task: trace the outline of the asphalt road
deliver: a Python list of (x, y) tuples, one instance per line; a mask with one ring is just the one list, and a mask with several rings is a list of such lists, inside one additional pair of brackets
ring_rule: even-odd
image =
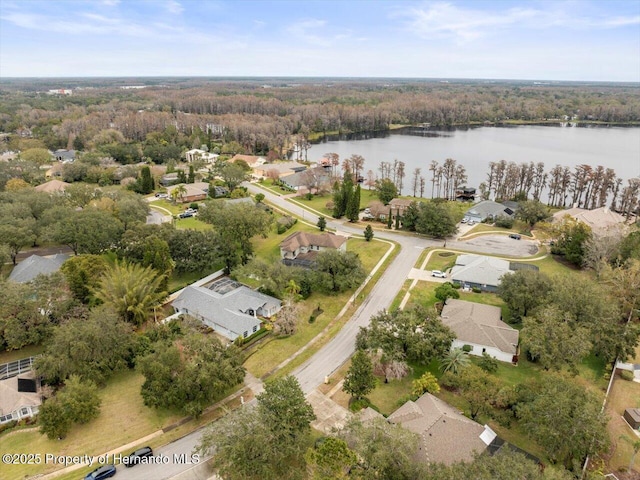
[[(141, 464), (128, 468), (123, 465), (118, 465), (116, 477), (119, 480), (163, 480), (172, 478), (197, 465), (203, 464), (205, 459), (201, 459), (196, 463), (189, 458), (194, 448), (200, 440), (202, 433), (201, 429), (155, 451), (153, 459), (159, 463), (149, 464)], [(132, 452), (125, 452), (127, 455)]]

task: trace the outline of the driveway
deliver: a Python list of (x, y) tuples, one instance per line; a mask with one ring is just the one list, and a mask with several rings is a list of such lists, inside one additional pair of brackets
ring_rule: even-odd
[(527, 257), (535, 255), (538, 251), (538, 241), (522, 239), (518, 240), (512, 239), (505, 235), (492, 235), (481, 235), (475, 238), (462, 241), (456, 240), (447, 242), (448, 247), (453, 249), (466, 250), (475, 253), (485, 253), (504, 256), (521, 257)]
[(159, 224), (164, 223), (171, 222), (172, 218), (170, 215), (164, 215), (158, 211), (151, 208), (146, 220), (146, 224)]

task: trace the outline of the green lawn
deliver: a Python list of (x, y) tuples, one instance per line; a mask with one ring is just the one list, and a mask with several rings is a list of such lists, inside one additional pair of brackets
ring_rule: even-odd
[[(99, 392), (102, 403), (99, 417), (84, 425), (75, 425), (64, 440), (50, 440), (36, 430), (8, 432), (0, 436), (0, 450), (4, 453), (32, 453), (64, 455), (76, 455), (81, 454), (98, 455), (148, 435), (178, 420), (182, 415), (176, 412), (146, 407), (140, 394), (140, 389), (145, 377), (133, 371), (126, 371), (118, 374), (109, 381), (106, 387)], [(58, 465), (21, 465), (3, 466), (3, 478), (21, 478), (58, 469)]]
[(2, 364), (41, 354), (44, 350), (44, 346), (40, 345), (31, 345), (22, 348), (18, 350), (12, 350), (0, 352), (0, 364)]
[(163, 199), (159, 199), (149, 203), (152, 206), (158, 206), (170, 211), (171, 213), (175, 215), (185, 210), (189, 205), (175, 204), (169, 200)]
[[(322, 213), (328, 217), (332, 216), (332, 211), (326, 208), (326, 204), (333, 201), (333, 197), (332, 194), (326, 194), (324, 195), (314, 195), (311, 200), (307, 200), (305, 196), (297, 196), (293, 199), (307, 207)], [(377, 195), (376, 197), (373, 190), (363, 189), (361, 190), (360, 209), (366, 208), (372, 200), (377, 200)]]
[(174, 220), (176, 228), (179, 229), (206, 230), (212, 229), (211, 225), (199, 220), (197, 217), (189, 217), (184, 219), (178, 218)]
[(169, 280), (169, 292), (174, 292), (189, 285), (194, 282), (224, 267), (222, 263), (210, 271), (200, 272), (186, 272), (178, 274), (175, 271)]
[(432, 254), (426, 267), (426, 270), (439, 270), (444, 271), (454, 266), (458, 255), (457, 253), (449, 252), (437, 252)]

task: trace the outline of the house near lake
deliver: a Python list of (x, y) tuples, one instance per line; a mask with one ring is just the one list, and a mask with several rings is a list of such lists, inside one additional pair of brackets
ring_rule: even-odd
[(517, 352), (519, 337), (518, 331), (501, 320), (501, 311), (499, 307), (449, 298), (446, 302), (441, 313), (441, 321), (455, 333), (456, 337), (452, 344), (453, 348), (469, 349), (468, 353), (473, 355), (480, 356), (485, 353), (498, 360), (506, 362), (512, 362), (517, 359)]

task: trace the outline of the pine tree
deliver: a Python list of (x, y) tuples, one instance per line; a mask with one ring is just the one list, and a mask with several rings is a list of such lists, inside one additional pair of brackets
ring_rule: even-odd
[(350, 197), (349, 202), (347, 206), (346, 216), (352, 223), (358, 220), (359, 213), (360, 197), (361, 192), (360, 190), (360, 186), (358, 185), (355, 190)]
[(318, 221), (317, 224), (317, 225), (321, 232), (324, 232), (327, 224), (325, 217), (321, 216)]
[(366, 352), (362, 350), (358, 350), (352, 358), (351, 365), (347, 373), (344, 381), (343, 390), (348, 393), (353, 397), (360, 399), (372, 391), (375, 386), (375, 377), (373, 373), (373, 366), (371, 361)]
[(190, 165), (189, 168), (189, 172), (188, 176), (187, 183), (195, 183), (195, 174), (194, 169), (192, 165)]
[(371, 225), (367, 225), (367, 226), (364, 231), (364, 237), (367, 242), (371, 241), (373, 239), (374, 235), (373, 229), (372, 229)]
[(390, 229), (392, 228), (392, 211), (390, 207), (387, 219), (387, 228)]
[(352, 177), (349, 171), (346, 171), (343, 180), (341, 188), (341, 204), (340, 208), (341, 216), (346, 214), (351, 201), (351, 199), (354, 193)]

